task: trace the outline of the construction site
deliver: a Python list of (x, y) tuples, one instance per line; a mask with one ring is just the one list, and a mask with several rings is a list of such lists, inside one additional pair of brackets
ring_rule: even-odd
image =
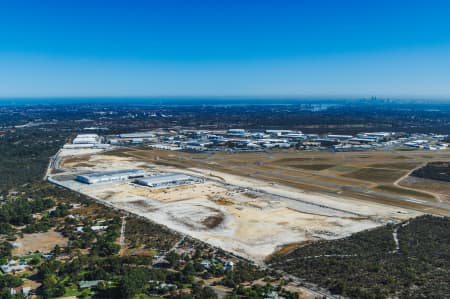
[[(374, 228), (389, 223), (395, 223), (424, 214), (450, 215), (450, 197), (447, 189), (416, 189), (409, 176), (412, 171), (430, 161), (450, 160), (450, 153), (445, 151), (430, 156), (427, 152), (380, 152), (346, 153), (279, 151), (256, 153), (189, 153), (141, 148), (123, 148), (110, 151), (88, 151), (70, 149), (70, 153), (62, 149), (50, 164), (49, 181), (84, 194), (105, 204), (146, 218), (213, 245), (260, 263), (275, 252), (287, 252), (305, 244), (319, 240), (342, 238), (360, 231)], [(121, 178), (100, 180), (87, 183), (79, 178), (91, 174), (91, 178), (113, 175)], [(141, 176), (131, 175), (127, 177), (119, 176), (122, 171)]]

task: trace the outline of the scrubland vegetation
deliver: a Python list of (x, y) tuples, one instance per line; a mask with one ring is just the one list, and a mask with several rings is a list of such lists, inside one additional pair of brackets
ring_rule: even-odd
[(418, 177), (428, 179), (438, 180), (439, 181), (450, 182), (450, 162), (435, 162), (431, 163), (428, 163), (426, 166), (416, 170), (412, 173), (412, 175)]
[[(395, 296), (402, 298), (447, 298), (450, 294), (450, 218), (444, 217), (423, 216), (398, 225), (391, 225), (364, 232), (358, 233), (344, 239), (332, 241), (323, 241), (302, 247), (288, 254), (274, 257), (270, 262), (272, 266), (330, 289), (333, 293), (354, 298), (384, 298)], [(395, 230), (397, 232), (399, 247), (397, 251), (393, 234)]]

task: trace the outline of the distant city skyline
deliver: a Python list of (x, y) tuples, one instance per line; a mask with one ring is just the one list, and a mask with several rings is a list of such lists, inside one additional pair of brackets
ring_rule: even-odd
[(164, 0), (136, 1), (58, 1), (54, 0), (32, 1), (17, 0), (0, 2), (0, 98), (41, 97), (73, 97), (218, 96), (368, 98), (373, 96), (391, 98), (450, 99), (450, 1), (387, 1), (330, 1), (322, 0), (286, 1), (198, 1)]

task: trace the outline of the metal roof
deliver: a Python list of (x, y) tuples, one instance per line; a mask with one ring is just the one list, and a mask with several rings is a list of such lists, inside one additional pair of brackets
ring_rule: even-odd
[(118, 170), (101, 172), (91, 173), (80, 175), (80, 177), (93, 178), (103, 177), (107, 176), (124, 175), (129, 175), (142, 174), (146, 173), (142, 170), (138, 169), (127, 169), (125, 170)]
[(195, 178), (194, 177), (187, 175), (179, 173), (168, 173), (170, 174), (166, 174), (157, 176), (145, 177), (137, 180), (138, 183), (145, 184), (160, 184), (169, 183), (175, 181), (179, 181), (192, 180)]

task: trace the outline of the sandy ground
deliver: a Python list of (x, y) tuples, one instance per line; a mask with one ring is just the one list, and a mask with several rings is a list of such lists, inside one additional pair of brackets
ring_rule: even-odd
[[(301, 213), (287, 208), (261, 209), (249, 206), (233, 205), (222, 206), (217, 205), (206, 199), (193, 199), (182, 201), (166, 203), (144, 199), (133, 198), (131, 201), (123, 200), (111, 202), (114, 205), (163, 224), (171, 228), (227, 250), (257, 261), (261, 261), (283, 244), (313, 240), (337, 238), (345, 236), (357, 231), (374, 227), (380, 224), (368, 219), (355, 219), (321, 216), (311, 214)], [(210, 227), (204, 223), (208, 218), (223, 219), (214, 227)]]
[(198, 169), (193, 169), (194, 171), (202, 173), (206, 175), (210, 174), (224, 178), (226, 182), (243, 188), (247, 188), (260, 191), (271, 194), (294, 199), (298, 199), (306, 202), (310, 202), (319, 205), (361, 215), (368, 216), (392, 217), (401, 219), (405, 218), (397, 214), (410, 213), (414, 213), (414, 212), (395, 207), (390, 207), (375, 203), (365, 202), (361, 206), (361, 202), (353, 199), (316, 193), (305, 192), (301, 190), (271, 182), (266, 182), (259, 180), (229, 174), (221, 172)]
[[(146, 163), (137, 163), (135, 159), (131, 158), (103, 155), (93, 155), (99, 150), (90, 150), (87, 153), (81, 152), (77, 155), (75, 151), (69, 155), (65, 152), (65, 155), (71, 156), (62, 161), (61, 166), (67, 171), (73, 170), (80, 171), (103, 171), (116, 169), (120, 169), (135, 168), (136, 166), (141, 167), (146, 165)], [(91, 166), (83, 166), (87, 164)], [(69, 150), (62, 150), (67, 151)]]
[(305, 192), (298, 189), (274, 183), (220, 172), (201, 169), (180, 169), (147, 163), (132, 158), (98, 154), (62, 163), (68, 173), (76, 173), (117, 169), (142, 168), (153, 174), (161, 172), (182, 172), (202, 177), (206, 180), (202, 183), (175, 187), (155, 189), (136, 185), (131, 182), (118, 182), (87, 185), (68, 179), (61, 180), (62, 184), (72, 189), (147, 218), (226, 250), (259, 262), (283, 245), (315, 240), (341, 238), (362, 230), (373, 228), (391, 221), (396, 222), (419, 215), (416, 211), (374, 203), (364, 202), (364, 206), (359, 201), (349, 198)]
[(62, 157), (78, 156), (83, 155), (88, 155), (100, 153), (106, 151), (103, 149), (96, 149), (92, 148), (92, 149), (87, 148), (85, 149), (61, 149), (59, 155)]
[(129, 184), (127, 192), (137, 196), (142, 196), (152, 198), (152, 199), (166, 202), (182, 200), (193, 199), (207, 196), (212, 199), (216, 197), (225, 197), (227, 192), (226, 189), (210, 182), (202, 184), (194, 184), (174, 187), (172, 188), (147, 188), (139, 186), (133, 184)]
[(12, 256), (20, 256), (37, 251), (42, 253), (46, 253), (54, 249), (55, 245), (63, 246), (67, 246), (67, 241), (59, 232), (49, 231), (51, 232), (42, 233), (24, 234), (24, 237), (17, 239), (14, 243), (18, 246), (12, 250)]

